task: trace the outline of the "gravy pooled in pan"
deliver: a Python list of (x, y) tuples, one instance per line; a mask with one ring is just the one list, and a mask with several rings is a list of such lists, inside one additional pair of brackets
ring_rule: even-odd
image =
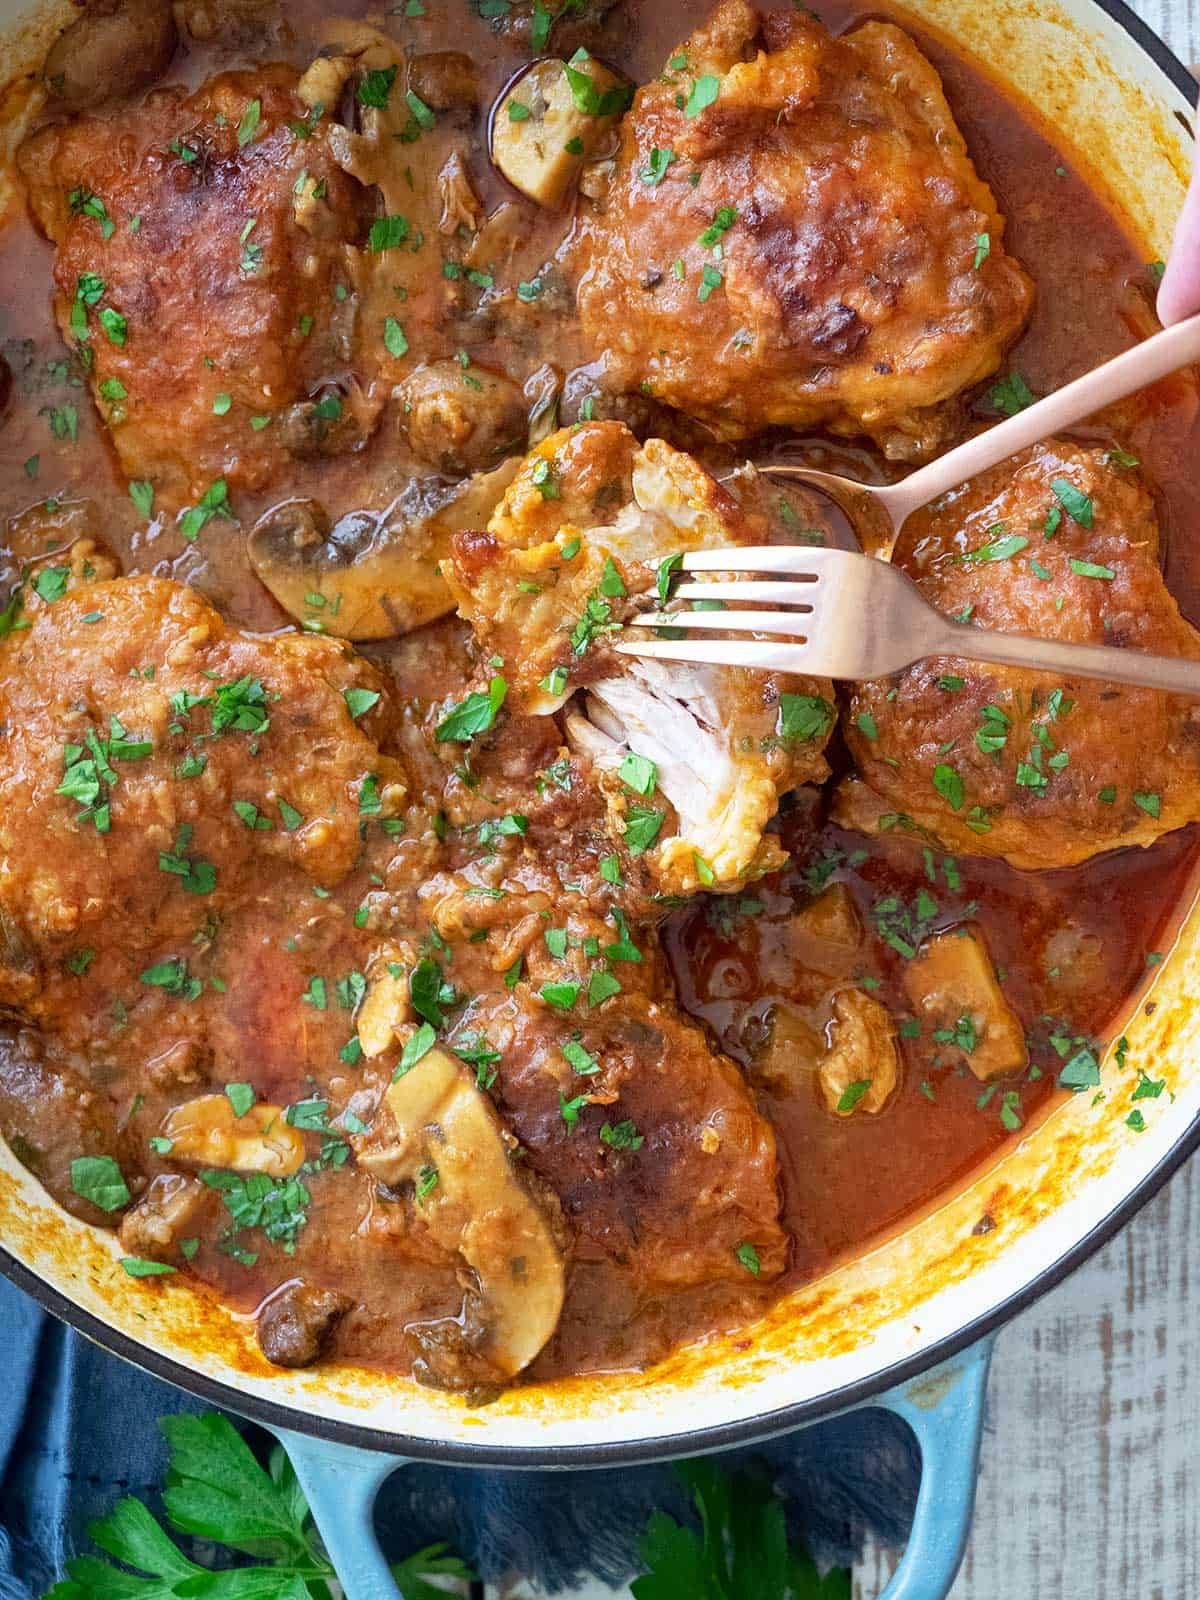
[[(645, 1364), (683, 1340), (734, 1327), (964, 1180), (1063, 1090), (1090, 1091), (1105, 1034), (1152, 964), (1192, 872), (1200, 807), (1200, 713), (1189, 701), (941, 659), (862, 686), (630, 660), (612, 650), (632, 609), (669, 596), (673, 557), (697, 548), (844, 538), (825, 505), (760, 478), (745, 457), (800, 451), (876, 480), (906, 470), (1152, 331), (1155, 274), (1043, 128), (936, 40), (848, 8), (619, 0), (430, 0), (330, 17), (313, 0), (124, 0), (87, 7), (47, 56), (0, 240), (0, 1008), (0, 1132), (66, 1210), (118, 1233), (133, 1296), (178, 1273), (256, 1316), (262, 1352), (278, 1366), (354, 1360), (484, 1399), (512, 1380)], [(1198, 512), (1183, 464), (1195, 450), (1195, 383), (1185, 375), (959, 490), (911, 521), (896, 555), (936, 603), (979, 624), (1196, 655), (1200, 592), (1184, 553)], [(1125, 1093), (1152, 1102), (1156, 1082), (1130, 1066)]]

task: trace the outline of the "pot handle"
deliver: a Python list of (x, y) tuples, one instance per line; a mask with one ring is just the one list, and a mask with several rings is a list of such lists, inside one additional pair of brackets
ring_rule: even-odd
[(378, 1542), (373, 1520), (374, 1505), (380, 1488), (395, 1470), (407, 1464), (407, 1458), (357, 1449), (280, 1428), (272, 1428), (292, 1464), (338, 1578), (346, 1600), (403, 1600)]
[[(963, 1558), (973, 1514), (987, 1381), (993, 1342), (990, 1336), (935, 1370), (868, 1403), (891, 1410), (912, 1426), (922, 1453), (922, 1478), (911, 1531), (902, 1560), (880, 1600), (945, 1600)], [(347, 1600), (402, 1600), (379, 1545), (372, 1520), (375, 1501), (383, 1482), (408, 1459), (356, 1449), (276, 1427), (273, 1431), (288, 1454)]]
[(887, 1408), (907, 1422), (917, 1437), (922, 1459), (922, 1474), (916, 1510), (904, 1554), (880, 1600), (946, 1600), (962, 1562), (973, 1516), (988, 1375), (994, 1340), (990, 1335), (950, 1361), (868, 1404)]

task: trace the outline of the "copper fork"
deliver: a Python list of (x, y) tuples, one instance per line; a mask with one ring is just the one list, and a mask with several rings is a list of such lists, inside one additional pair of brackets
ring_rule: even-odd
[(772, 478), (799, 480), (827, 493), (849, 517), (866, 552), (889, 560), (896, 538), (911, 513), (1003, 460), (1188, 365), (1200, 361), (1200, 318), (1199, 314), (1153, 336), (1013, 416), (985, 430), (893, 485), (866, 485), (836, 474), (799, 465), (759, 463), (759, 470)]
[[(683, 573), (745, 573), (771, 576), (680, 582), (671, 590), (671, 598), (684, 601), (752, 603), (786, 609), (652, 611), (634, 616), (625, 627), (670, 629), (673, 637), (620, 642), (615, 650), (632, 656), (797, 673), (813, 677), (858, 680), (887, 676), (929, 656), (951, 656), (1033, 670), (1119, 682), (1179, 694), (1200, 696), (1200, 661), (986, 630), (947, 617), (930, 605), (904, 571), (874, 557), (833, 549), (765, 545), (686, 553), (678, 569)], [(673, 636), (682, 629), (781, 636), (770, 639), (683, 639)]]

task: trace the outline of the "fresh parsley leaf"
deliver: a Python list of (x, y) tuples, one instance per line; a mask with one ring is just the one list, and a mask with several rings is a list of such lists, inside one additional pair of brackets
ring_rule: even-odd
[(735, 1255), (740, 1264), (755, 1277), (761, 1276), (761, 1263), (757, 1251), (752, 1243), (744, 1241), (735, 1248)]
[(237, 133), (237, 141), (239, 148), (243, 148), (253, 140), (261, 121), (261, 101), (257, 98), (250, 101), (238, 124)]
[[(141, 1502), (131, 1496), (120, 1500), (111, 1513), (88, 1527), (92, 1540), (123, 1569), (88, 1554), (67, 1562), (67, 1577), (46, 1600), (172, 1600), (177, 1594), (220, 1595), (226, 1600), (309, 1600), (328, 1593), (337, 1576), (315, 1532), (305, 1498), (285, 1452), (276, 1445), (265, 1469), (227, 1418), (211, 1412), (198, 1416), (174, 1416), (159, 1420), (171, 1450), (163, 1501), (170, 1523), (181, 1532), (256, 1560), (214, 1573), (188, 1559)], [(415, 1551), (391, 1569), (404, 1600), (446, 1600), (440, 1581), (472, 1582), (475, 1574), (442, 1543)], [(132, 1277), (173, 1270), (164, 1264), (127, 1257), (123, 1264)], [(184, 1257), (192, 1259), (197, 1240), (182, 1241)]]
[(691, 1492), (699, 1526), (682, 1526), (660, 1511), (652, 1513), (638, 1547), (646, 1572), (630, 1585), (635, 1600), (727, 1600), (753, 1596), (755, 1600), (851, 1600), (851, 1573), (834, 1567), (823, 1577), (803, 1546), (789, 1542), (783, 1503), (766, 1479), (756, 1474), (732, 1474), (708, 1460), (677, 1465), (676, 1470)]
[(384, 344), (388, 353), (395, 358), (400, 359), (408, 352), (409, 346), (407, 338), (401, 325), (394, 316), (389, 315), (385, 317), (384, 332)]
[(934, 769), (932, 780), (933, 788), (956, 811), (961, 810), (965, 798), (963, 781), (956, 769), (946, 763), (939, 763)]
[(992, 386), (988, 396), (990, 403), (995, 410), (1007, 417), (1013, 416), (1035, 403), (1036, 398), (1019, 372), (1015, 370)]
[(491, 677), (487, 692), (474, 691), (450, 711), (436, 727), (434, 737), (437, 742), (457, 741), (464, 742), (491, 728), (507, 694), (507, 682), (499, 675)]
[(458, 1001), (453, 989), (446, 981), (441, 966), (433, 957), (423, 956), (413, 970), (409, 980), (409, 994), (413, 1009), (436, 1029), (444, 1025), (445, 1020), (443, 1008), (453, 1006)]
[(835, 713), (832, 706), (822, 697), (784, 693), (780, 697), (777, 730), (778, 736), (785, 741), (810, 742), (823, 737), (833, 725)]
[[(977, 549), (964, 555), (961, 560), (970, 563), (984, 563), (1009, 559), (1026, 549), (1030, 542), (1028, 538), (1020, 535), (1002, 533)], [(998, 524), (997, 529), (1002, 530), (1004, 525)]]
[(81, 1156), (71, 1162), (71, 1188), (74, 1193), (106, 1212), (115, 1212), (129, 1203), (131, 1196), (118, 1163), (112, 1156)]
[(648, 164), (639, 174), (642, 183), (651, 188), (658, 186), (666, 175), (668, 168), (678, 159), (675, 151), (670, 147), (653, 147), (650, 152)]
[(427, 1021), (423, 1021), (405, 1044), (398, 1067), (393, 1075), (394, 1079), (405, 1075), (432, 1049), (436, 1041), (435, 1028)]
[(641, 855), (655, 843), (665, 820), (665, 813), (659, 810), (630, 804), (626, 816), (625, 844), (632, 855)]
[(871, 1080), (858, 1080), (849, 1084), (843, 1091), (839, 1098), (836, 1109), (840, 1113), (847, 1113), (853, 1110), (871, 1087)]
[(631, 750), (626, 756), (619, 770), (618, 775), (622, 782), (635, 792), (643, 796), (648, 796), (654, 791), (657, 781), (657, 767), (655, 762)]
[(143, 1278), (173, 1274), (177, 1269), (168, 1263), (139, 1257), (123, 1257), (120, 1263), (124, 1271), (132, 1278)]
[(353, 687), (343, 691), (343, 697), (352, 720), (357, 721), (376, 705), (381, 697), (379, 692)]
[(368, 235), (368, 247), (372, 252), (379, 253), (398, 247), (406, 241), (409, 235), (409, 221), (401, 214), (391, 214), (378, 218), (373, 222)]
[(368, 70), (358, 88), (357, 93), (358, 102), (364, 106), (377, 109), (383, 109), (387, 107), (389, 95), (397, 73), (397, 67), (393, 65), (386, 68)]
[(583, 65), (592, 62), (586, 51), (580, 50), (563, 66), (575, 108), (583, 115), (601, 117), (617, 115), (626, 110), (633, 98), (632, 85), (617, 83), (601, 91), (591, 74), (583, 70)]
[(1094, 520), (1094, 506), (1092, 498), (1066, 479), (1060, 477), (1052, 480), (1051, 489), (1056, 499), (1071, 519), (1084, 528), (1092, 529)]
[(634, 1121), (626, 1119), (614, 1125), (605, 1121), (600, 1130), (600, 1141), (616, 1150), (638, 1151), (645, 1142)]
[(720, 78), (711, 74), (704, 74), (697, 78), (694, 82), (684, 108), (686, 118), (695, 118), (705, 109), (717, 100), (720, 89)]

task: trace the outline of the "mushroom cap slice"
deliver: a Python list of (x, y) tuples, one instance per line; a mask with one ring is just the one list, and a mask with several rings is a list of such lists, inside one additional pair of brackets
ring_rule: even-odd
[(214, 1093), (197, 1097), (173, 1109), (163, 1122), (162, 1134), (171, 1141), (171, 1158), (187, 1164), (243, 1172), (256, 1172), (278, 1177), (295, 1174), (306, 1159), (304, 1135), (287, 1121), (282, 1107), (260, 1101), (239, 1117), (227, 1095)]
[(887, 1009), (878, 999), (859, 988), (840, 989), (834, 996), (829, 1030), (829, 1049), (819, 1069), (820, 1086), (828, 1109), (843, 1118), (857, 1111), (875, 1113), (882, 1111), (895, 1089), (900, 1077), (900, 1061), (895, 1028)]
[(330, 529), (320, 504), (310, 500), (288, 500), (262, 516), (247, 537), (247, 553), (256, 574), (290, 616), (326, 634), (358, 642), (395, 637), (439, 618), (454, 609), (454, 600), (439, 570), (453, 532), (483, 528), (521, 464), (516, 456), (488, 473), (479, 473), (453, 486), (438, 478), (412, 480), (384, 512), (359, 511), (346, 514)]
[(582, 51), (569, 63), (547, 57), (533, 62), (508, 89), (492, 115), (491, 158), (497, 169), (516, 189), (547, 209), (561, 207), (573, 182), (586, 161), (594, 158), (632, 98), (632, 90), (604, 65)]
[(1028, 1050), (1022, 1024), (1003, 993), (982, 930), (974, 923), (931, 937), (904, 970), (905, 989), (921, 1021), (954, 1033), (942, 1048), (961, 1053), (972, 1073), (984, 1083), (1022, 1072), (1028, 1064)]
[(514, 1172), (503, 1127), (491, 1104), (458, 1060), (436, 1047), (389, 1087), (383, 1097), (395, 1128), (390, 1144), (359, 1155), (359, 1162), (389, 1184), (416, 1178), (423, 1168), (436, 1170), (437, 1180), (421, 1202), (426, 1221), (443, 1247), (459, 1252), (478, 1278), (482, 1315), (489, 1328), (486, 1352), (490, 1361), (508, 1377), (518, 1372), (533, 1360), (557, 1328), (566, 1287), (564, 1263), (547, 1218)]

